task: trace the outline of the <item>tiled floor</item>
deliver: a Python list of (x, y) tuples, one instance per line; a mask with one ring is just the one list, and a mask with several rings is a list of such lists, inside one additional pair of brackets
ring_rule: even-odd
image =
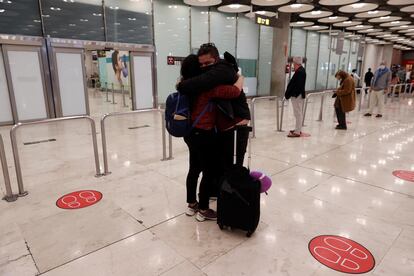
[[(366, 274), (390, 276), (414, 275), (414, 183), (398, 179), (391, 174), (395, 170), (414, 170), (414, 110), (413, 97), (387, 103), (385, 116), (381, 119), (362, 117), (363, 112), (354, 111), (349, 116), (350, 125), (347, 131), (333, 130), (335, 126), (331, 99), (326, 102), (323, 121), (316, 121), (319, 114), (319, 99), (315, 99), (309, 104), (305, 130), (311, 137), (295, 139), (286, 138), (286, 132), (276, 132), (274, 101), (259, 102), (256, 109), (257, 138), (252, 140), (252, 168), (266, 172), (273, 179), (273, 187), (261, 200), (261, 221), (257, 232), (249, 239), (240, 231), (220, 231), (214, 222), (199, 223), (185, 215), (185, 179), (188, 163), (186, 145), (179, 139), (173, 139), (174, 160), (162, 161), (161, 118), (158, 112), (108, 119), (107, 136), (110, 175), (95, 179), (94, 163), (90, 129), (86, 122), (68, 122), (23, 128), (17, 133), (25, 188), (30, 194), (11, 203), (0, 201), (0, 276), (67, 275), (87, 276), (166, 275), (212, 276), (223, 275), (342, 275), (317, 262), (309, 252), (308, 242), (317, 235), (338, 235), (352, 239), (370, 250), (376, 261), (374, 269)], [(80, 210), (65, 210), (55, 207), (56, 200), (64, 194), (83, 189), (102, 191), (103, 199), (95, 205)], [(98, 126), (103, 113), (123, 110), (120, 104), (105, 103), (104, 94), (91, 91), (91, 109)], [(1, 127), (0, 131), (5, 141), (13, 191), (17, 191), (9, 134), (10, 127)], [(291, 106), (285, 112), (283, 128), (288, 131), (294, 125)], [(30, 145), (22, 143), (46, 139), (57, 139), (53, 142)], [(98, 127), (99, 150), (102, 155), (100, 131)], [(3, 180), (0, 176), (0, 190), (4, 193)]]

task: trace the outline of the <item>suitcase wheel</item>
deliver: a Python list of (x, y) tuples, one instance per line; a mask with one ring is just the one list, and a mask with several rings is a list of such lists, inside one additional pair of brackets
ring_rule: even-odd
[(252, 236), (253, 232), (252, 231), (248, 231), (246, 234), (246, 237), (250, 238)]
[(218, 225), (221, 231), (222, 230), (224, 229), (224, 225), (220, 223)]

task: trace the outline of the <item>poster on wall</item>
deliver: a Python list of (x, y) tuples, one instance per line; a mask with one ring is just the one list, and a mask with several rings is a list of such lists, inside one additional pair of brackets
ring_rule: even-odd
[(107, 82), (109, 90), (113, 85), (115, 90), (120, 90), (123, 84), (126, 90), (129, 86), (129, 76), (130, 70), (129, 55), (129, 51), (110, 50), (112, 51), (105, 51), (105, 57), (100, 57), (99, 62), (100, 80), (104, 87)]

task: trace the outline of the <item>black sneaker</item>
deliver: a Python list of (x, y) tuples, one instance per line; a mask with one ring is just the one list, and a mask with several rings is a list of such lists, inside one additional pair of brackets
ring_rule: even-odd
[(199, 210), (197, 213), (196, 217), (197, 221), (202, 222), (206, 220), (213, 220), (213, 221), (217, 220), (217, 215), (216, 211), (215, 211), (211, 209), (206, 209), (208, 210)]
[(367, 117), (373, 116), (372, 115), (371, 113), (367, 113), (363, 115)]
[(380, 114), (377, 114), (376, 117), (377, 118), (381, 118), (384, 117)]
[(347, 130), (347, 127), (342, 126), (338, 125), (338, 127), (337, 125), (335, 129), (340, 130)]

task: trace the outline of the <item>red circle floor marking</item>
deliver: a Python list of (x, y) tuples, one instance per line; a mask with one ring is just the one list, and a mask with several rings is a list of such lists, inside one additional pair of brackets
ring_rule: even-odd
[(354, 274), (362, 274), (371, 271), (375, 265), (375, 260), (370, 251), (355, 241), (340, 236), (330, 235), (322, 235), (314, 238), (310, 241), (308, 247), (310, 252), (315, 259), (324, 265), (334, 270), (345, 273)]
[(398, 170), (394, 171), (393, 170), (393, 175), (397, 177), (406, 181), (414, 182), (414, 171)]
[(58, 199), (56, 202), (57, 207), (64, 209), (78, 209), (88, 207), (95, 204), (101, 200), (103, 196), (101, 192), (96, 191), (92, 190), (80, 190), (82, 191), (78, 191), (67, 194)]
[(302, 132), (301, 135), (301, 137), (310, 137), (311, 135), (312, 134)]

